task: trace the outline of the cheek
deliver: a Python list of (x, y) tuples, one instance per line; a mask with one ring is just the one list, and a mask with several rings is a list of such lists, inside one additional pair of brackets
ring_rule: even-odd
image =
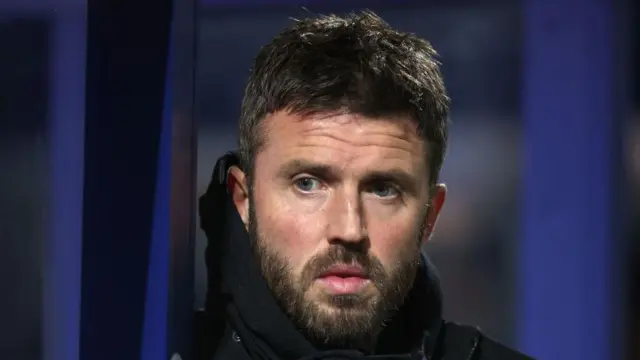
[(410, 255), (419, 250), (419, 243), (420, 225), (414, 221), (407, 221), (403, 222), (397, 221), (392, 224), (389, 222), (376, 226), (376, 229), (370, 229), (371, 233), (371, 250), (374, 255), (378, 257), (385, 267), (389, 269), (393, 267), (399, 262), (405, 261)]
[(256, 207), (255, 214), (258, 219), (259, 232), (268, 247), (276, 251), (288, 261), (294, 272), (299, 273), (304, 265), (315, 253), (319, 243), (316, 239), (322, 239), (319, 235), (318, 222), (314, 217), (295, 208), (284, 198), (278, 195), (277, 191), (270, 191), (267, 196), (260, 196), (257, 190), (254, 205)]

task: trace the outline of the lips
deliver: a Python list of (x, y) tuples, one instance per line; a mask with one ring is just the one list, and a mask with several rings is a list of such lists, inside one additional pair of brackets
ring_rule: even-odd
[(366, 273), (363, 268), (359, 266), (353, 265), (338, 264), (331, 267), (321, 274), (319, 278), (331, 277), (332, 276), (347, 278), (345, 277), (354, 277), (367, 278)]
[(350, 265), (339, 264), (333, 266), (321, 274), (316, 280), (327, 289), (331, 294), (338, 295), (355, 294), (361, 291), (370, 281), (362, 267)]

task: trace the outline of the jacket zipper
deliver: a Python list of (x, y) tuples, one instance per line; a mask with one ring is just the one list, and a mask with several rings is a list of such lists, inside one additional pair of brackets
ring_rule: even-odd
[(467, 357), (466, 360), (473, 360), (473, 359), (477, 352), (479, 346), (480, 338), (479, 336), (476, 336), (474, 339), (470, 352)]

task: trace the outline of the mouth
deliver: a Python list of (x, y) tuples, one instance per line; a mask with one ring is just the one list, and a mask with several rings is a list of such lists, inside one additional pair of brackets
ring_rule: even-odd
[(367, 275), (366, 271), (362, 267), (353, 265), (338, 264), (331, 267), (319, 275), (316, 281), (328, 290), (332, 295), (342, 295), (355, 294), (361, 291), (366, 286), (372, 282)]

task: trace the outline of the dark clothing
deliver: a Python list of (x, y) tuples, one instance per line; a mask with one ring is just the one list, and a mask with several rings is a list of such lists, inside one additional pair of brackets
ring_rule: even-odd
[(278, 305), (253, 258), (247, 232), (226, 192), (224, 175), (228, 166), (236, 162), (234, 157), (229, 156), (218, 162), (212, 184), (200, 203), (202, 223), (209, 240), (207, 258), (209, 282), (206, 311), (199, 314), (197, 321), (196, 342), (197, 360), (258, 360), (366, 359), (391, 360), (395, 359), (464, 360), (517, 360), (530, 358), (511, 350), (484, 336), (476, 328), (460, 326), (441, 320), (442, 303), (438, 277), (435, 270), (423, 253), (420, 268), (413, 287), (403, 306), (393, 317), (381, 334), (374, 352), (370, 354), (355, 350), (322, 350), (315, 347), (299, 332)]

